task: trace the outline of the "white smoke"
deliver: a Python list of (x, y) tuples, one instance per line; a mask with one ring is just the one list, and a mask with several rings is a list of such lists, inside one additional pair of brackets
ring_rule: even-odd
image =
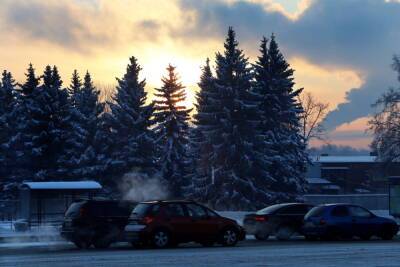
[(123, 195), (123, 199), (137, 202), (151, 200), (159, 200), (166, 199), (169, 195), (167, 187), (162, 181), (160, 177), (156, 175), (151, 177), (146, 174), (142, 173), (138, 171), (133, 171), (124, 175), (122, 179), (122, 183), (120, 185), (120, 190)]

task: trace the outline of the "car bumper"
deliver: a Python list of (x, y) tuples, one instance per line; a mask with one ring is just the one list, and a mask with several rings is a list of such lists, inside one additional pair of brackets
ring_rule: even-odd
[(266, 222), (261, 222), (263, 223), (257, 222), (253, 223), (244, 223), (243, 227), (244, 227), (246, 234), (254, 235), (258, 233), (270, 234), (272, 232), (273, 228), (271, 224)]
[(145, 240), (149, 235), (147, 229), (146, 230), (147, 226), (145, 225), (132, 225), (128, 224), (125, 228), (123, 234), (123, 239), (128, 242), (136, 242)]
[(308, 226), (304, 227), (301, 230), (303, 234), (303, 235), (308, 236), (318, 237), (326, 235), (328, 232), (328, 228), (325, 226)]

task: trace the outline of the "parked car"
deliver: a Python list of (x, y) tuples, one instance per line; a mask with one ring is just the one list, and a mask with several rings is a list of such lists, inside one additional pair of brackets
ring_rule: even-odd
[(247, 214), (244, 219), (243, 223), (246, 233), (254, 235), (257, 240), (267, 240), (273, 234), (278, 240), (289, 240), (294, 233), (300, 233), (303, 225), (303, 220), (304, 216), (313, 206), (309, 204), (299, 203), (285, 203), (283, 204), (278, 204), (267, 207), (252, 214)]
[(394, 220), (377, 216), (368, 210), (360, 206), (345, 204), (326, 204), (315, 207), (305, 215), (305, 223), (303, 229), (306, 239), (312, 240), (319, 239), (327, 239), (348, 238), (357, 237), (364, 240), (369, 240), (372, 236), (376, 236), (386, 240), (392, 239), (399, 229), (397, 224)]
[(214, 211), (202, 205), (192, 201), (153, 201), (149, 202), (140, 202), (134, 209), (129, 219), (129, 223), (125, 228), (125, 239), (133, 244), (133, 246), (140, 246), (149, 244), (158, 248), (164, 248), (170, 246), (174, 246), (182, 243), (194, 241), (206, 246), (211, 246), (215, 243), (219, 243), (225, 246), (234, 246), (239, 241), (245, 239), (245, 234), (244, 229), (233, 220), (221, 216)]
[(111, 243), (121, 239), (124, 228), (128, 221), (131, 212), (135, 205), (134, 203), (125, 201), (103, 200), (85, 200), (72, 203), (66, 212), (63, 224), (61, 230), (61, 235), (66, 239), (74, 243), (79, 248), (89, 248), (92, 244), (97, 248), (107, 248)]

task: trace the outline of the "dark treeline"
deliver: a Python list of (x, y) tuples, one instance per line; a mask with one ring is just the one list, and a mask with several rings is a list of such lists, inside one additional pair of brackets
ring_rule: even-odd
[(196, 111), (190, 124), (190, 110), (183, 104), (186, 97), (184, 85), (180, 84), (178, 72), (172, 65), (168, 66), (160, 88), (156, 88), (156, 101), (147, 102), (146, 81), (139, 79), (141, 68), (136, 57), (131, 57), (124, 76), (118, 79), (115, 93), (109, 104), (99, 100), (100, 91), (94, 86), (88, 71), (82, 79), (77, 71), (73, 72), (69, 85), (65, 86), (59, 75), (57, 67), (47, 66), (40, 77), (31, 64), (27, 70), (25, 83), (20, 84), (15, 82), (10, 72), (4, 71), (0, 85), (0, 155), (1, 199), (15, 198), (16, 188), (21, 181), (98, 180), (112, 192), (116, 191), (123, 175), (132, 171), (144, 173), (150, 177), (159, 177), (167, 187), (171, 197), (180, 198), (185, 197), (195, 199), (219, 209), (255, 209), (271, 203), (297, 199), (305, 190), (306, 144), (300, 133), (299, 119), (302, 111), (297, 99), (301, 91), (294, 89), (293, 72), (280, 51), (274, 36), (262, 39), (258, 59), (252, 65), (239, 47), (234, 32), (230, 27), (224, 46), (224, 51), (216, 54), (215, 69), (211, 68), (208, 59), (202, 69), (197, 96)]

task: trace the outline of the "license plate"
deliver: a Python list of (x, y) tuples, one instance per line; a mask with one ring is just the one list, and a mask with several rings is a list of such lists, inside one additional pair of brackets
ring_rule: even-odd
[(314, 225), (314, 223), (312, 222), (306, 222), (305, 225), (305, 227), (313, 227)]

